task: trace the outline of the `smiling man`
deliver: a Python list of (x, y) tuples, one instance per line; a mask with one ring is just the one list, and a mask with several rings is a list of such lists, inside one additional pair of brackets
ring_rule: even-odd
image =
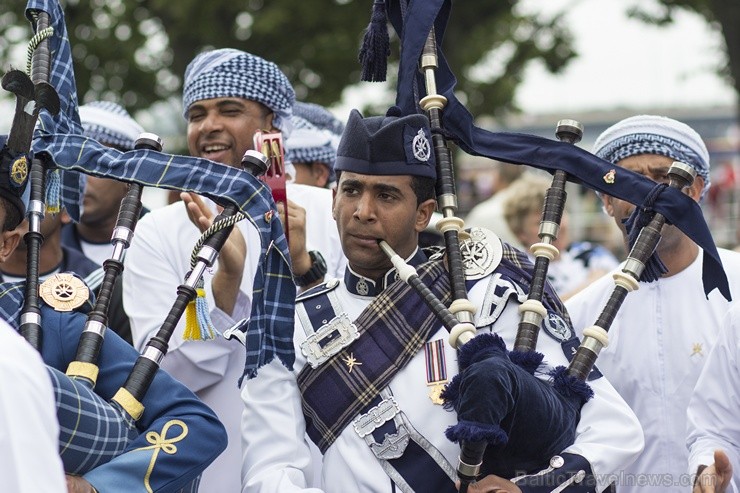
[[(185, 71), (183, 91), (184, 116), (187, 122), (187, 141), (190, 154), (239, 168), (245, 152), (253, 147), (253, 137), (256, 131), (280, 131), (286, 139), (291, 129), (290, 121), (295, 95), (288, 79), (274, 63), (234, 48), (202, 52), (192, 60)], [(160, 327), (175, 299), (176, 289), (189, 271), (191, 252), (202, 231), (209, 226), (218, 211), (216, 205), (193, 194), (182, 194), (183, 201), (150, 212), (138, 224), (135, 236), (127, 253), (123, 278), (123, 299), (130, 316), (134, 345), (140, 350)], [(239, 343), (218, 337), (208, 342), (183, 340), (183, 319), (170, 342), (169, 351), (162, 366), (191, 389), (216, 412), (226, 428), (229, 438), (228, 448), (204, 474), (200, 490), (212, 493), (232, 493), (239, 490), (239, 473), (242, 454), (239, 437), (241, 407), (237, 385), (244, 368), (244, 349)], [(253, 285), (261, 245), (257, 229), (246, 220), (237, 223), (211, 271), (203, 276), (209, 315), (216, 330), (223, 331), (250, 315)], [(326, 234), (333, 224), (330, 213), (331, 191), (306, 186), (308, 193), (325, 193), (320, 197), (305, 195), (306, 200), (288, 208), (293, 275), (308, 282), (319, 282), (328, 269), (321, 270), (310, 251), (321, 251), (330, 267), (335, 252), (341, 255), (338, 237)]]

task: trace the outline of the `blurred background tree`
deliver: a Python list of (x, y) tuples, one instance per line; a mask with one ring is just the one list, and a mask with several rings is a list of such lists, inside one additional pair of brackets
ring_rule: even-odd
[[(259, 55), (280, 65), (295, 86), (298, 98), (329, 106), (341, 101), (343, 89), (358, 83), (360, 70), (357, 55), (363, 32), (369, 21), (373, 0), (208, 0), (62, 0), (73, 50), (79, 98), (82, 103), (97, 99), (116, 100), (132, 111), (149, 108), (154, 103), (179, 95), (185, 66), (199, 52), (208, 48), (234, 47)], [(501, 2), (470, 0), (454, 11), (442, 48), (459, 78), (459, 95), (474, 115), (493, 115), (513, 109), (513, 95), (528, 62), (539, 59), (552, 73), (558, 73), (575, 55), (571, 36), (560, 16), (545, 18), (518, 13), (516, 0)], [(13, 50), (30, 38), (30, 27), (23, 15), (25, 0), (0, 0), (0, 66), (6, 70)], [(392, 39), (392, 52), (389, 62), (389, 75), (393, 75), (398, 52), (398, 39)], [(364, 110), (383, 111), (383, 103), (367, 101)]]
[[(719, 72), (735, 90), (740, 97), (740, 0), (659, 0), (648, 7), (643, 4), (630, 10), (629, 14), (648, 23), (659, 25), (668, 25), (674, 21), (674, 15), (677, 10), (682, 9), (697, 13), (704, 17), (714, 28), (720, 31), (724, 40), (724, 46), (726, 53), (726, 64), (719, 68)], [(740, 105), (737, 109), (738, 115), (740, 121)]]

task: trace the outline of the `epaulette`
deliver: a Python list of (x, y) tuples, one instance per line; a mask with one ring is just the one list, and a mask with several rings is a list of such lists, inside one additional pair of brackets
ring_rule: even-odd
[(332, 278), (299, 294), (296, 298), (296, 302), (301, 302), (331, 291), (335, 289), (339, 286), (340, 281), (336, 278)]
[(39, 295), (44, 303), (56, 311), (65, 312), (76, 311), (84, 313), (88, 313), (94, 307), (95, 299), (93, 292), (83, 280), (75, 274), (70, 272), (58, 273), (53, 275), (40, 284), (39, 289)]

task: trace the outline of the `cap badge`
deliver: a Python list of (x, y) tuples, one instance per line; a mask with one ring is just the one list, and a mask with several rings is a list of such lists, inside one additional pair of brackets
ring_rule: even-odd
[(413, 154), (415, 158), (419, 161), (425, 162), (428, 161), (431, 155), (431, 146), (425, 134), (423, 129), (420, 128), (416, 135), (414, 137), (412, 143)]
[(608, 184), (612, 184), (615, 183), (616, 174), (616, 170), (614, 169), (610, 169), (603, 177), (604, 182)]
[(21, 156), (13, 162), (11, 167), (10, 174), (10, 178), (16, 185), (20, 186), (25, 182), (28, 175), (28, 162), (25, 156)]

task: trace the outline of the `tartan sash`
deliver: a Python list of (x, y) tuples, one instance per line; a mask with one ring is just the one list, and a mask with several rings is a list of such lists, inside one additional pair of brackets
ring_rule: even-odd
[[(436, 331), (441, 324), (412, 287), (400, 280), (392, 284), (372, 301), (354, 322), (358, 329), (359, 338), (316, 369), (306, 364), (296, 379), (301, 393), (307, 433), (323, 454), (354, 418), (368, 409), (375, 398), (390, 381), (421, 349), (423, 345)], [(533, 266), (526, 254), (503, 242), (503, 257), (495, 272), (528, 291), (531, 283)], [(450, 300), (449, 277), (443, 260), (433, 260), (416, 268), (420, 278), (446, 306)], [(549, 283), (545, 283), (543, 303), (547, 310), (558, 314), (570, 326), (570, 319), (561, 301)], [(353, 366), (351, 373), (345, 359), (352, 357), (363, 364)]]
[[(382, 389), (386, 387), (395, 374), (407, 364), (439, 326), (436, 316), (426, 307), (412, 288), (402, 281), (397, 281), (376, 297), (355, 321), (360, 337), (315, 370), (308, 365), (302, 369), (297, 378), (302, 397), (302, 405), (308, 434), (323, 454), (349, 423), (369, 405)], [(424, 264), (417, 269), (421, 279), (444, 303), (449, 301), (449, 280), (442, 261), (432, 261)], [(363, 365), (354, 366), (351, 373), (343, 360), (354, 354)]]

